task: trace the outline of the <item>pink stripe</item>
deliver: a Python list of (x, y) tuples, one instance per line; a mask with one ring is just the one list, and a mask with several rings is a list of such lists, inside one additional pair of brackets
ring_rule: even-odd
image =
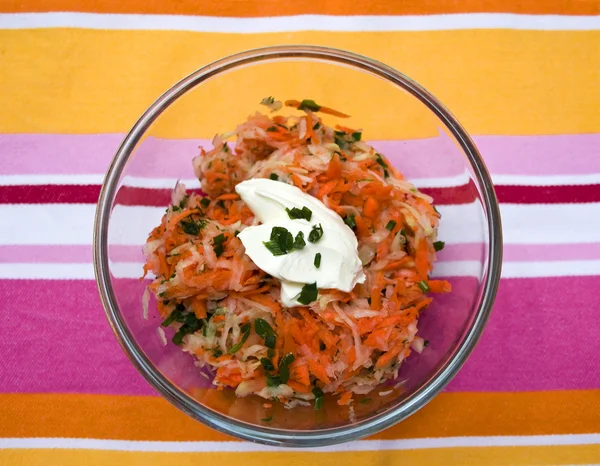
[[(514, 391), (600, 388), (600, 369), (596, 362), (600, 349), (600, 321), (597, 317), (596, 300), (597, 276), (570, 278), (516, 279), (502, 281), (494, 312), (480, 343), (463, 369), (447, 389), (451, 391)], [(133, 368), (118, 345), (104, 317), (93, 281), (60, 281), (0, 280), (0, 295), (4, 297), (4, 319), (0, 331), (0, 373), (12, 375), (0, 378), (0, 392), (71, 392), (127, 394), (150, 394), (154, 393)], [(452, 334), (452, 321), (465, 312), (465, 297), (456, 292), (440, 297), (438, 309), (427, 310), (420, 325), (423, 336), (431, 341), (430, 352), (442, 350), (445, 336)], [(454, 290), (468, 289), (475, 284), (470, 278), (453, 280)], [(121, 280), (117, 286), (140, 287), (138, 280)], [(137, 313), (138, 296), (132, 296), (125, 305), (136, 306), (136, 320), (141, 321)], [(155, 328), (157, 320), (139, 324)], [(165, 367), (173, 361), (167, 356)]]
[[(1, 245), (0, 250), (0, 263), (92, 263), (92, 246), (73, 245)], [(600, 260), (600, 243), (582, 243), (580, 244), (531, 245), (510, 244), (504, 245), (504, 262), (578, 260)], [(484, 245), (477, 243), (448, 245), (437, 255), (440, 261), (480, 260)], [(110, 260), (117, 262), (138, 262), (143, 261), (141, 247), (135, 246), (122, 246), (116, 245), (111, 247), (110, 254)]]
[[(585, 174), (600, 172), (600, 134), (582, 135), (530, 136), (475, 136), (475, 141), (482, 153), (490, 171), (495, 174), (538, 175)], [(105, 172), (123, 136), (119, 134), (87, 135), (75, 135), (43, 134), (39, 135), (5, 134), (0, 136), (0, 153), (12, 154), (0, 166), (0, 174), (100, 174)], [(372, 143), (399, 166), (408, 178), (434, 178), (460, 175), (464, 168), (457, 154), (457, 148), (446, 137), (401, 141), (376, 141)], [(169, 140), (148, 138), (139, 149), (139, 156), (132, 161), (130, 175), (156, 178), (175, 177), (189, 178), (191, 174), (190, 160), (197, 152), (197, 145), (209, 146), (209, 140)], [(164, 163), (165, 158), (169, 160), (169, 164)]]

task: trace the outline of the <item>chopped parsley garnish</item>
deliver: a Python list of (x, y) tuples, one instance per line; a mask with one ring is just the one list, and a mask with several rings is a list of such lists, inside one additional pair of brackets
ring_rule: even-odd
[(382, 154), (377, 153), (376, 156), (376, 162), (383, 168), (384, 176), (387, 177), (389, 176), (388, 169), (387, 171), (388, 166), (386, 162), (383, 159), (381, 155)]
[(277, 132), (278, 130), (276, 126), (272, 126), (268, 128), (267, 127), (266, 132)]
[(199, 330), (204, 326), (205, 322), (203, 319), (198, 319), (194, 313), (186, 313), (188, 312), (176, 308), (166, 320), (160, 325), (166, 327), (175, 320), (183, 324), (174, 335), (172, 339), (172, 342), (177, 345), (181, 345), (184, 336), (188, 334), (192, 334)]
[(206, 221), (200, 219), (198, 222), (183, 220), (181, 220), (180, 223), (184, 232), (185, 233), (190, 235), (197, 236), (205, 225), (206, 225)]
[(260, 358), (260, 362), (263, 367), (265, 371), (272, 371), (274, 370), (274, 366), (269, 358), (268, 358), (262, 357), (264, 358)]
[(182, 199), (179, 204), (179, 208), (182, 209), (186, 207), (187, 201), (189, 197), (188, 195), (185, 195)]
[(423, 280), (418, 283), (420, 289), (425, 293), (430, 291), (430, 287), (429, 286), (425, 280)]
[(360, 402), (361, 404), (365, 404), (373, 400), (370, 398), (363, 398)]
[(221, 349), (219, 348), (218, 348), (213, 351), (213, 357), (215, 358), (219, 358), (223, 353)]
[(272, 180), (277, 181), (279, 180), (279, 176), (277, 174), (273, 173), (271, 173), (269, 177)]
[(314, 243), (318, 242), (321, 238), (323, 235), (323, 229), (321, 224), (317, 225), (313, 225), (311, 232), (309, 234), (308, 238), (309, 242)]
[(239, 342), (233, 346), (229, 349), (228, 354), (233, 354), (240, 350), (243, 346), (244, 344), (247, 340), (250, 334), (251, 326), (249, 323), (245, 323), (240, 329), (242, 336)]
[(282, 382), (280, 376), (267, 374), (266, 376), (266, 380), (267, 386), (271, 387), (275, 387), (280, 386)]
[(272, 421), (273, 417), (272, 415), (266, 418), (260, 419), (264, 422), (268, 422)]
[(316, 387), (312, 390), (313, 395), (315, 396), (314, 407), (315, 410), (319, 410), (322, 408), (324, 400), (324, 394), (323, 392), (320, 388)]
[(316, 300), (318, 296), (318, 290), (316, 282), (311, 284), (307, 284), (303, 286), (301, 292), (297, 295), (296, 300), (302, 304), (307, 305)]
[(223, 243), (224, 243), (226, 239), (223, 233), (221, 233), (213, 238), (213, 250), (217, 258), (221, 256), (224, 251), (224, 248)]
[(313, 130), (318, 130), (321, 126), (320, 122), (316, 122), (313, 126)]
[(281, 382), (285, 384), (289, 379), (290, 374), (289, 369), (289, 365), (296, 359), (292, 353), (287, 353), (281, 360), (279, 366), (279, 375)]
[(390, 220), (386, 225), (386, 227), (385, 228), (390, 231), (392, 231), (396, 225), (398, 223), (394, 220)]
[(437, 253), (438, 252), (444, 249), (445, 243), (446, 242), (441, 241), (437, 241), (433, 243), (434, 249)]
[(301, 230), (295, 238), (293, 245), (293, 248), (297, 250), (302, 249), (306, 246), (306, 243), (304, 239), (304, 234)]
[(312, 211), (307, 207), (305, 206), (300, 209), (296, 207), (292, 208), (293, 209), (286, 208), (286, 212), (287, 212), (290, 219), (305, 219), (308, 221), (310, 221), (312, 217)]
[(276, 335), (273, 329), (269, 323), (265, 320), (261, 318), (257, 318), (254, 323), (255, 331), (265, 342), (265, 346), (274, 350), (276, 342)]
[(278, 227), (276, 226), (272, 228), (270, 237), (270, 241), (262, 242), (273, 255), (277, 256), (286, 254), (292, 250), (294, 246), (294, 239), (292, 234), (287, 229), (283, 227)]
[(203, 197), (200, 202), (202, 206), (202, 207), (207, 208), (210, 203), (211, 202), (209, 198), (207, 197)]
[(353, 141), (360, 141), (362, 136), (362, 133), (360, 132), (355, 132), (351, 134)]
[(262, 105), (271, 105), (275, 102), (274, 97), (270, 96), (269, 97), (263, 98), (260, 103)]
[(356, 227), (355, 216), (354, 214), (350, 214), (344, 218), (344, 222), (349, 228), (353, 229)]
[(317, 253), (315, 256), (314, 261), (314, 266), (318, 269), (320, 268), (321, 260), (321, 253)]
[(229, 152), (229, 149), (227, 143), (224, 143), (223, 146), (222, 150), (224, 151), (222, 152), (227, 152), (225, 153)]
[(179, 211), (182, 209), (178, 206), (176, 205), (172, 205), (174, 206), (171, 206), (172, 211), (175, 212)]
[(298, 108), (298, 110), (307, 111), (318, 112), (321, 108), (322, 107), (315, 102), (315, 101), (307, 99), (304, 99), (300, 104)]
[(234, 237), (238, 237), (238, 236), (240, 232), (239, 230), (235, 230), (234, 233)]

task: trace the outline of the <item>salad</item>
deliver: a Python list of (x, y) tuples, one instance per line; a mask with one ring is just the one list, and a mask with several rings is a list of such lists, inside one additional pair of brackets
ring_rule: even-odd
[[(255, 395), (284, 403), (289, 408), (300, 405), (322, 406), (324, 394), (332, 394), (340, 405), (351, 405), (355, 396), (369, 394), (382, 383), (394, 380), (403, 361), (414, 351), (421, 352), (428, 342), (417, 335), (418, 317), (431, 304), (433, 294), (451, 291), (448, 281), (429, 279), (437, 253), (445, 244), (436, 237), (440, 217), (430, 197), (420, 192), (381, 154), (363, 140), (361, 131), (342, 126), (328, 127), (322, 119), (322, 114), (343, 118), (347, 115), (309, 100), (280, 102), (271, 97), (262, 100), (270, 112), (254, 114), (230, 133), (215, 136), (210, 150), (201, 149), (193, 161), (194, 174), (200, 180), (202, 193), (188, 193), (185, 186), (178, 182), (161, 223), (150, 233), (144, 249), (146, 260), (144, 271), (155, 276), (148, 288), (156, 298), (163, 328), (173, 329), (171, 342), (195, 358), (197, 366), (211, 370), (217, 389), (234, 389), (237, 396)], [(286, 106), (302, 111), (290, 115), (281, 114)]]

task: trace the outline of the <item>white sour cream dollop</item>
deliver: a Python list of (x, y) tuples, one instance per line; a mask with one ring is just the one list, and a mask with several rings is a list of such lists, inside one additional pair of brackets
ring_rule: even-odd
[[(291, 185), (281, 182), (268, 179), (251, 179), (236, 185), (236, 191), (262, 224), (245, 228), (238, 235), (244, 246), (247, 254), (260, 269), (281, 281), (281, 300), (284, 306), (290, 307), (303, 305), (296, 300), (304, 285), (316, 283), (319, 289), (337, 289), (349, 293), (357, 283), (364, 283), (365, 277), (357, 250), (357, 240), (352, 230), (345, 224), (340, 216), (314, 197)], [(303, 249), (294, 250), (284, 255), (275, 255), (263, 244), (269, 241), (273, 227), (282, 227), (288, 230), (295, 238), (299, 231), (303, 232), (306, 245)], [(311, 220), (299, 219), (291, 219), (285, 209), (308, 207), (312, 213)], [(312, 227), (321, 224), (324, 234), (315, 244), (308, 241)], [(319, 269), (315, 265), (315, 255), (321, 253), (321, 261)]]

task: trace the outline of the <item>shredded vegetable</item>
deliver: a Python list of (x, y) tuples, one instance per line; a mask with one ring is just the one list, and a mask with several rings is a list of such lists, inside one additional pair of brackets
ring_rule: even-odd
[[(310, 401), (316, 410), (322, 408), (324, 394), (333, 394), (341, 405), (351, 405), (354, 395), (364, 395), (397, 376), (398, 367), (413, 350), (422, 351), (428, 342), (416, 336), (418, 316), (433, 302), (430, 293), (447, 293), (451, 288), (447, 281), (429, 279), (433, 264), (444, 243), (436, 239), (439, 217), (430, 197), (420, 192), (381, 154), (362, 140), (362, 131), (339, 126), (332, 128), (324, 124), (317, 112), (341, 117), (348, 115), (308, 100), (286, 101), (286, 105), (306, 112), (300, 116), (267, 115), (256, 113), (235, 129), (236, 142), (229, 147), (221, 135), (214, 137), (212, 150), (202, 150), (192, 163), (205, 195), (188, 194), (180, 183), (160, 224), (151, 232), (144, 250), (146, 257), (145, 272), (155, 276), (149, 288), (157, 300), (164, 326), (174, 330), (171, 340), (196, 358), (199, 366), (209, 366), (215, 374), (213, 383), (220, 389), (232, 387), (238, 396), (256, 395), (298, 407)], [(257, 224), (252, 212), (235, 192), (235, 185), (249, 178), (267, 178), (294, 185), (313, 196), (341, 216), (357, 237), (359, 254), (368, 280), (347, 293), (332, 289), (318, 290), (316, 284), (305, 285), (296, 299), (305, 306), (286, 308), (280, 302), (280, 283), (252, 263), (237, 235), (245, 227)], [(304, 239), (275, 229), (265, 246), (274, 254), (286, 254), (307, 244)], [(288, 210), (290, 218), (311, 220), (310, 208)], [(324, 235), (320, 224), (311, 231), (306, 240), (315, 243)], [(313, 261), (316, 268), (327, 263), (327, 254), (318, 254)], [(262, 101), (272, 110), (280, 109), (273, 97)]]

